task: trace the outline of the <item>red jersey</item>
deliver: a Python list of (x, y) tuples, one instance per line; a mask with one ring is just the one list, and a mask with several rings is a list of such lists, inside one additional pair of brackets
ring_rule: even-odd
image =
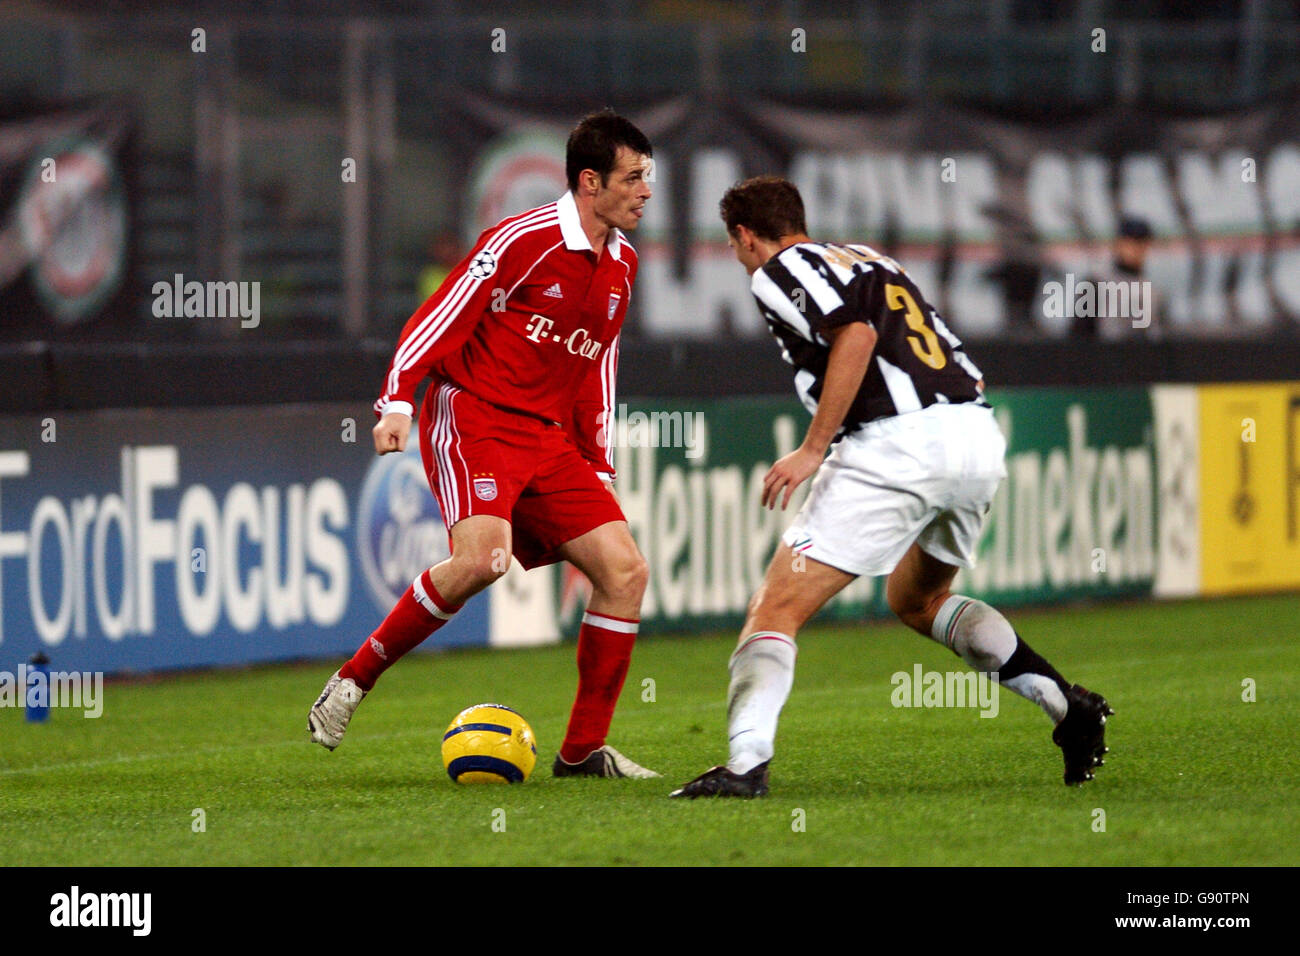
[(414, 392), (427, 375), (451, 384), (494, 406), (563, 424), (584, 457), (603, 478), (613, 478), (612, 454), (602, 434), (607, 422), (612, 428), (618, 342), (637, 268), (637, 255), (620, 231), (613, 228), (598, 259), (581, 225), (574, 195), (568, 191), (557, 201), (505, 220), (481, 234), (473, 250), (405, 324), (386, 378), (384, 394), (375, 402), (376, 413), (403, 412), (414, 417)]

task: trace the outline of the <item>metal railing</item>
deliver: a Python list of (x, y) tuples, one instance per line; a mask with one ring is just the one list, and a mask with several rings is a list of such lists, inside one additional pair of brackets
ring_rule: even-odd
[[(605, 97), (744, 93), (856, 102), (957, 99), (1000, 107), (1066, 111), (1107, 102), (1140, 102), (1192, 109), (1228, 109), (1300, 85), (1300, 28), (1294, 20), (1269, 19), (1270, 4), (1248, 0), (1236, 21), (1172, 23), (1112, 19), (1112, 5), (1084, 0), (1065, 18), (1023, 20), (1009, 0), (973, 5), (857, 2), (842, 5), (847, 15), (828, 19), (824, 4), (763, 4), (720, 20), (690, 21), (673, 5), (642, 4), (634, 21), (616, 4), (587, 4), (610, 14), (604, 18), (460, 16), (449, 2), (433, 6), (445, 14), (360, 19), (163, 13), (67, 16), (33, 4), (0, 15), (0, 97), (50, 101), (126, 91), (137, 104), (143, 164), (176, 174), (144, 178), (145, 210), (140, 226), (147, 270), (164, 274), (187, 264), (195, 273), (240, 277), (254, 261), (258, 275), (271, 278), (267, 314), (288, 314), (290, 302), (327, 332), (362, 336), (376, 311), (412, 305), (409, 265), (421, 255), (415, 236), (395, 234), (388, 205), (396, 154), (439, 135), (422, 120), (421, 104), (469, 88), (524, 98), (599, 90)], [(366, 161), (370, 175), (341, 193), (296, 198), (282, 186), (286, 172), (314, 163), (336, 167), (339, 155)], [(432, 224), (451, 222), (455, 197), (427, 211)]]

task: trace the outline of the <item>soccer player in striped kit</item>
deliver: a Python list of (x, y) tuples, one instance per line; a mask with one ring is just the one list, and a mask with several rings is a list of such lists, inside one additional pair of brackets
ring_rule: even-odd
[(675, 797), (766, 795), (777, 720), (793, 683), (797, 632), (824, 604), (859, 575), (887, 575), (888, 604), (905, 624), (947, 646), (975, 670), (996, 675), (1002, 685), (1040, 705), (1054, 723), (1053, 740), (1063, 750), (1067, 785), (1089, 780), (1105, 754), (1104, 723), (1112, 711), (1104, 698), (1066, 680), (1024, 642), (997, 609), (949, 589), (959, 566), (972, 567), (983, 522), (1004, 472), (1005, 441), (983, 396), (982, 374), (900, 265), (866, 246), (816, 242), (807, 237), (802, 200), (794, 184), (776, 177), (758, 177), (733, 186), (719, 204), (732, 249), (752, 278), (752, 292), (787, 362), (796, 368), (795, 387), (813, 417), (802, 445), (773, 465), (765, 478), (762, 504), (785, 508), (798, 485), (816, 474), (808, 497), (774, 555), (730, 661), (729, 760), (672, 792)]
[(527, 569), (567, 559), (590, 579), (593, 589), (578, 638), (578, 687), (566, 734), (552, 769), (556, 776), (658, 777), (606, 744), (606, 736), (630, 661), (648, 571), (612, 489), (615, 472), (604, 428), (612, 426), (619, 337), (636, 275), (637, 255), (623, 233), (636, 229), (651, 191), (648, 179), (652, 148), (644, 134), (624, 118), (608, 111), (585, 116), (569, 136), (566, 153), (567, 192), (556, 201), (505, 220), (481, 234), (473, 249), (405, 325), (375, 410), (374, 442), (378, 454), (404, 451), (412, 424), (416, 387), (429, 378), (419, 417), (423, 463), (450, 537), (452, 557), (420, 574), (376, 631), (329, 680), (308, 716), (312, 740), (334, 750), (357, 706), (384, 670), (451, 619), (466, 601), (506, 572), (512, 552)]

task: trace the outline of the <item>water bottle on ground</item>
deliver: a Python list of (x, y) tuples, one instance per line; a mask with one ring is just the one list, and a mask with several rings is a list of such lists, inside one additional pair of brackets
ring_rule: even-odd
[(49, 659), (43, 652), (38, 652), (30, 658), (27, 669), (26, 686), (24, 690), (25, 717), (28, 722), (46, 722), (49, 717), (50, 706)]

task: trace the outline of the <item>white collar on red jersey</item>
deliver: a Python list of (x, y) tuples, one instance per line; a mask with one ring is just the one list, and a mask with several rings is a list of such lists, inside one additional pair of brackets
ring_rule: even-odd
[[(559, 221), (566, 248), (573, 251), (592, 250), (591, 243), (582, 227), (575, 199), (571, 191), (566, 191), (556, 202)], [(606, 246), (614, 259), (621, 260), (622, 233), (616, 228), (612, 228), (606, 242)]]

